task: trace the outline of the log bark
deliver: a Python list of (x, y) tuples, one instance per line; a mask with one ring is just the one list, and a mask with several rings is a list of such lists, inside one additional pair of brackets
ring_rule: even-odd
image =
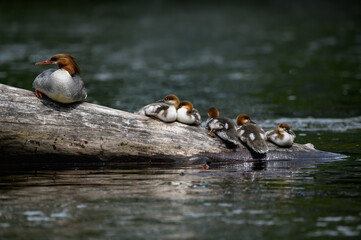
[(219, 139), (208, 136), (206, 130), (201, 127), (190, 126), (178, 123), (165, 123), (131, 113), (85, 102), (63, 105), (47, 99), (38, 99), (33, 92), (26, 90), (0, 84), (0, 153), (4, 156), (1, 162), (17, 159), (21, 161), (35, 161), (41, 159), (45, 161), (82, 161), (90, 163), (102, 161), (109, 161), (133, 163), (147, 162), (170, 163), (177, 163), (186, 164), (206, 160), (213, 163), (228, 162), (237, 162), (259, 160), (283, 160), (339, 157), (340, 155), (316, 150), (308, 145), (295, 144), (290, 148), (280, 148), (271, 143), (268, 143), (270, 150), (265, 156), (256, 156), (250, 153), (246, 147), (234, 149), (229, 148)]

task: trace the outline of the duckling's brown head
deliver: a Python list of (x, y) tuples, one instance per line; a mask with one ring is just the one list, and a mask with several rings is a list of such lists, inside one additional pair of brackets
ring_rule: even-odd
[(172, 95), (167, 95), (163, 100), (164, 102), (168, 104), (173, 105), (177, 108), (179, 107), (179, 103), (180, 103), (179, 99), (176, 95), (170, 94)]
[(183, 108), (182, 107), (187, 109), (187, 112), (190, 113), (192, 111), (193, 107), (192, 103), (188, 101), (183, 101), (179, 104), (179, 108)]
[(278, 129), (279, 132), (285, 132), (286, 131), (287, 132), (291, 129), (289, 125), (287, 123), (283, 122), (279, 124)]
[(79, 65), (78, 65), (73, 57), (69, 54), (57, 54), (53, 56), (48, 60), (43, 62), (39, 62), (34, 65), (42, 65), (57, 64), (59, 68), (63, 69), (69, 72), (70, 75), (72, 76), (76, 74), (80, 74), (81, 72)]
[(211, 118), (218, 118), (219, 116), (219, 112), (217, 108), (213, 107), (209, 108), (208, 112), (208, 116)]
[(238, 125), (240, 126), (249, 122), (251, 122), (251, 121), (250, 117), (246, 114), (239, 114), (236, 119), (237, 126)]

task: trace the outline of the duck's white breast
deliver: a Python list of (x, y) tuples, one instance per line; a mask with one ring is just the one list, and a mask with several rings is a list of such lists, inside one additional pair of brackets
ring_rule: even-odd
[(176, 121), (177, 119), (177, 111), (175, 107), (174, 106), (170, 106), (166, 111), (167, 111), (167, 113), (165, 117), (164, 116), (164, 111), (166, 110), (162, 110), (158, 115), (158, 117), (165, 121), (170, 122)]
[(187, 113), (187, 109), (183, 108), (181, 108), (177, 110), (177, 119), (178, 121), (183, 123), (190, 124), (194, 123), (195, 120), (193, 115), (188, 115)]

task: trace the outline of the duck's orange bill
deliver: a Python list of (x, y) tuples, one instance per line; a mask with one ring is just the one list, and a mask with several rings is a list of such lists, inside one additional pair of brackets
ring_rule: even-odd
[(40, 62), (34, 64), (36, 65), (49, 65), (53, 63), (50, 61), (43, 61), (45, 62)]

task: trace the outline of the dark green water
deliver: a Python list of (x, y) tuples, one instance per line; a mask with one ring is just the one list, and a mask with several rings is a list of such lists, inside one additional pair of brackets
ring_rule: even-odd
[(11, 168), (0, 167), (0, 239), (359, 239), (361, 234), (361, 63), (361, 5), (356, 1), (305, 1), (294, 2), (278, 1), (213, 3), (184, 1), (122, 2), (108, 2), (93, 4), (85, 2), (46, 2), (42, 3), (7, 1), (0, 1), (0, 83), (30, 89), (33, 79), (46, 67), (34, 66), (35, 62), (45, 60), (56, 53), (67, 52), (75, 56), (83, 71), (83, 78), (88, 90), (87, 101), (132, 112), (144, 105), (171, 93), (193, 102), (204, 118), (209, 107), (216, 106), (224, 116), (234, 118), (241, 112), (247, 113), (267, 130), (281, 121), (288, 121), (297, 135), (296, 143), (312, 142), (318, 149), (345, 154), (347, 158), (309, 161), (248, 163), (213, 167), (207, 170), (169, 166), (140, 166), (68, 167), (63, 169), (40, 166)]

